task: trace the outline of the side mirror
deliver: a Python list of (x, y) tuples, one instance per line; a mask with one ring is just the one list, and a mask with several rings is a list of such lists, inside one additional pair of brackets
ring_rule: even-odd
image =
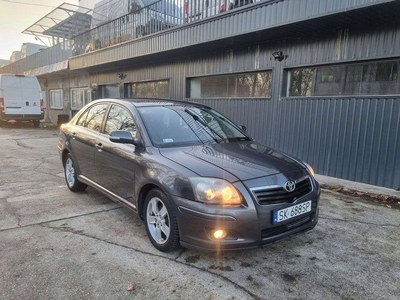
[(247, 132), (247, 127), (244, 125), (242, 125), (240, 126), (243, 131), (246, 132)]
[(110, 133), (110, 135), (109, 139), (111, 142), (125, 144), (131, 144), (136, 146), (140, 146), (142, 144), (141, 143), (140, 139), (136, 138), (133, 138), (131, 132), (122, 130), (115, 130)]

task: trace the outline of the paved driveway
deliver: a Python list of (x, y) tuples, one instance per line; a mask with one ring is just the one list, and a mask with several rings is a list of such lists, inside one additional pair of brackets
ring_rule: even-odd
[[(185, 249), (167, 254), (161, 253), (154, 249), (147, 238), (143, 224), (135, 214), (120, 207), (92, 189), (80, 194), (71, 193), (65, 185), (61, 163), (56, 149), (57, 131), (48, 129), (18, 128), (10, 126), (0, 129), (0, 299), (255, 299), (400, 299), (400, 211), (364, 202), (356, 198), (326, 192), (322, 193), (320, 222), (314, 230), (283, 240), (260, 249), (222, 254), (199, 252)], [(134, 286), (132, 291), (126, 291), (130, 284)]]

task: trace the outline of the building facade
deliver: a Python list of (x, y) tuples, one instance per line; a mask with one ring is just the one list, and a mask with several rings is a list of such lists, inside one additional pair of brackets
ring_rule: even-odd
[(164, 28), (157, 32), (76, 55), (72, 52), (65, 57), (54, 59), (37, 54), (37, 61), (44, 61), (35, 65), (23, 60), (0, 69), (0, 72), (37, 74), (47, 97), (46, 120), (56, 123), (58, 114), (73, 114), (86, 104), (95, 99), (113, 97), (157, 97), (199, 102), (217, 109), (239, 124), (245, 125), (256, 140), (301, 159), (313, 166), (317, 173), (396, 189), (400, 189), (400, 23), (397, 17), (400, 7), (399, 1), (375, 0), (334, 1), (324, 0), (285, 0), (281, 1), (261, 1), (171, 28)]

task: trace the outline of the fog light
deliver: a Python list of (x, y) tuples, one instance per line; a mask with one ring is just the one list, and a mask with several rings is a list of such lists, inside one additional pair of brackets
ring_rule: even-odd
[(227, 232), (223, 230), (218, 230), (214, 231), (213, 235), (215, 239), (223, 239), (227, 236)]

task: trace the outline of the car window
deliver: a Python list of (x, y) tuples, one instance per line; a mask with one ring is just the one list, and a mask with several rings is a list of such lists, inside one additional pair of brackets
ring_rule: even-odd
[(83, 115), (82, 117), (86, 116), (86, 118), (79, 119), (77, 125), (79, 125), (95, 131), (100, 132), (101, 124), (108, 107), (108, 104), (97, 104), (99, 105), (95, 105), (88, 109), (88, 112)]
[(104, 133), (110, 135), (111, 132), (115, 130), (123, 130), (131, 132), (133, 137), (137, 136), (136, 135), (136, 126), (131, 114), (127, 109), (122, 107), (118, 105), (113, 105), (111, 108), (107, 118), (106, 124), (105, 128)]
[(84, 113), (81, 114), (83, 115), (81, 115), (76, 123), (76, 125), (84, 127), (86, 127), (86, 122), (89, 110), (88, 108)]
[(228, 141), (242, 140), (247, 138), (238, 128), (238, 127), (231, 122), (226, 118), (214, 110), (206, 108), (196, 108), (192, 107), (187, 109), (188, 113), (192, 114), (197, 117), (205, 124), (206, 124), (210, 131), (214, 133), (218, 136), (230, 140)]
[(244, 134), (236, 125), (220, 114), (213, 110), (205, 107), (185, 106), (175, 106), (167, 107), (160, 106), (156, 107), (142, 107), (138, 109), (151, 140), (156, 147), (167, 147), (195, 145), (201, 143), (218, 142), (225, 142), (246, 141), (251, 139)]
[(144, 107), (138, 109), (144, 122), (151, 140), (155, 146), (164, 147), (201, 144), (199, 138), (193, 130), (179, 114), (178, 112), (168, 107)]

